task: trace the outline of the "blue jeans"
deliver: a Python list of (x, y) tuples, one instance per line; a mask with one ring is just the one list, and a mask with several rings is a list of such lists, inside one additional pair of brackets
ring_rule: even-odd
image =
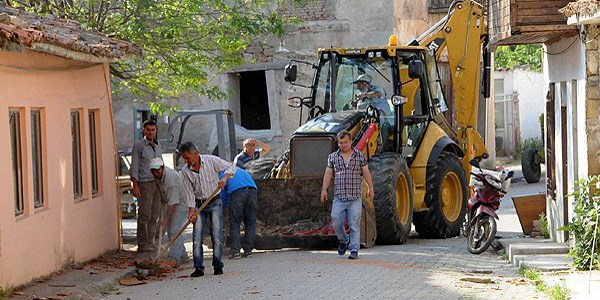
[[(206, 225), (206, 220), (210, 218), (210, 225), (211, 239), (213, 246), (213, 254), (212, 265), (215, 269), (224, 267), (222, 260), (223, 246), (223, 233), (222, 210), (222, 203), (220, 198), (211, 201), (198, 216), (193, 229), (193, 248), (194, 268), (204, 270), (203, 259), (203, 232)], [(201, 204), (197, 201), (196, 208), (199, 208)]]
[(242, 188), (233, 192), (230, 196), (229, 208), (230, 220), (231, 254), (236, 254), (240, 253), (241, 240), (240, 229), (240, 225), (243, 218), (245, 229), (245, 236), (243, 246), (245, 253), (250, 253), (254, 247), (253, 245), (256, 233), (256, 214), (258, 206), (257, 201), (257, 189)]
[[(175, 206), (173, 214), (172, 214), (168, 230), (168, 235), (170, 241), (177, 233), (187, 221), (188, 217), (188, 209), (185, 205), (177, 204)], [(184, 243), (184, 237), (182, 233), (168, 251), (168, 257), (180, 262), (181, 262), (183, 258), (187, 259), (187, 254)]]
[[(349, 243), (349, 247), (350, 251), (358, 251), (360, 247), (360, 222), (362, 210), (362, 202), (360, 199), (344, 201), (334, 198), (331, 214), (333, 228), (338, 238), (341, 243)], [(348, 223), (350, 230), (350, 234), (348, 235), (344, 227), (346, 216), (348, 219)]]

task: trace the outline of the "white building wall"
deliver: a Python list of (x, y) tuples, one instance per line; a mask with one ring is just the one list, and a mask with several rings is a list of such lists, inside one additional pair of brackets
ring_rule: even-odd
[[(557, 229), (566, 224), (564, 216), (564, 206), (563, 195), (567, 194), (574, 189), (574, 180), (587, 175), (587, 150), (585, 130), (585, 81), (586, 75), (585, 52), (585, 46), (579, 41), (578, 37), (572, 37), (544, 47), (544, 71), (546, 84), (555, 83), (556, 88), (554, 112), (556, 129), (554, 133), (555, 143), (555, 162), (554, 166), (556, 171), (556, 199), (547, 199), (547, 210), (551, 236), (555, 241), (566, 242), (565, 233)], [(563, 161), (562, 140), (562, 130), (567, 130), (567, 161)], [(567, 106), (567, 120), (561, 120), (561, 103)], [(565, 172), (567, 173), (567, 191), (563, 189), (562, 179)], [(573, 216), (572, 205), (572, 199), (569, 199), (568, 214), (569, 219)], [(561, 82), (566, 82), (567, 91), (561, 94)], [(577, 91), (575, 102), (571, 99), (573, 95), (573, 87)], [(560, 126), (565, 123), (565, 127)]]
[(514, 82), (513, 80), (514, 90), (518, 93), (519, 105), (519, 124), (521, 141), (532, 138), (542, 138), (539, 117), (545, 111), (545, 93), (547, 89), (544, 80), (542, 73), (533, 71), (528, 68), (516, 68), (514, 71)]

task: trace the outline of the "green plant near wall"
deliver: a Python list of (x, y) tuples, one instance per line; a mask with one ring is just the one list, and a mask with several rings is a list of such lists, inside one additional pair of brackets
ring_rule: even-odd
[(549, 238), (550, 236), (548, 226), (548, 221), (546, 216), (545, 213), (541, 213), (539, 216), (539, 220), (541, 229), (541, 233), (544, 238)]
[(495, 68), (513, 68), (514, 65), (529, 65), (533, 71), (542, 71), (542, 46), (539, 44), (531, 44), (529, 45), (519, 45), (501, 46), (497, 48), (494, 54)]
[[(568, 230), (575, 243), (570, 249), (569, 256), (573, 257), (573, 266), (578, 270), (588, 270), (590, 266), (594, 269), (600, 269), (600, 252), (598, 248), (600, 241), (600, 234), (597, 227), (598, 215), (598, 209), (600, 206), (600, 192), (595, 188), (598, 182), (599, 176), (595, 175), (577, 181), (575, 191), (568, 196), (574, 196), (574, 201), (573, 206), (575, 215), (569, 224), (560, 228), (562, 230)], [(593, 245), (595, 246), (592, 254)]]
[(541, 139), (537, 138), (531, 138), (520, 141), (515, 150), (515, 159), (520, 160), (524, 151), (529, 148), (533, 148), (538, 150), (538, 154), (540, 157), (544, 157), (544, 149), (543, 142)]

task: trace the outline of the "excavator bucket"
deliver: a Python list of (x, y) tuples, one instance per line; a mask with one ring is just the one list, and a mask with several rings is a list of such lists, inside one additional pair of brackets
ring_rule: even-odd
[[(322, 185), (322, 178), (290, 178), (286, 179), (255, 179), (258, 189), (258, 196), (257, 235), (255, 241), (255, 248), (266, 250), (290, 248), (324, 249), (337, 247), (338, 239), (332, 228), (330, 215), (333, 196), (333, 188), (329, 189), (328, 201), (323, 204), (320, 203), (320, 193)], [(363, 201), (363, 213), (361, 223), (361, 243), (368, 247), (373, 245), (375, 228), (374, 213), (372, 207), (368, 201)]]
[(257, 234), (255, 242), (255, 249), (307, 248), (331, 248), (337, 245), (337, 238), (332, 230), (326, 230), (330, 221), (331, 202), (333, 195), (329, 195), (328, 200), (324, 204), (320, 204), (320, 193), (322, 185), (322, 178), (290, 178), (286, 179), (255, 179), (258, 189), (258, 197)]

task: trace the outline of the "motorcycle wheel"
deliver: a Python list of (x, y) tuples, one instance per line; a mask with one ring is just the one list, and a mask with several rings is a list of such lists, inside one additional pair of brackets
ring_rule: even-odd
[(497, 231), (496, 222), (494, 218), (488, 215), (480, 215), (475, 222), (468, 235), (467, 242), (467, 248), (470, 253), (475, 254), (480, 254), (487, 250), (488, 247), (490, 246), (494, 239)]

